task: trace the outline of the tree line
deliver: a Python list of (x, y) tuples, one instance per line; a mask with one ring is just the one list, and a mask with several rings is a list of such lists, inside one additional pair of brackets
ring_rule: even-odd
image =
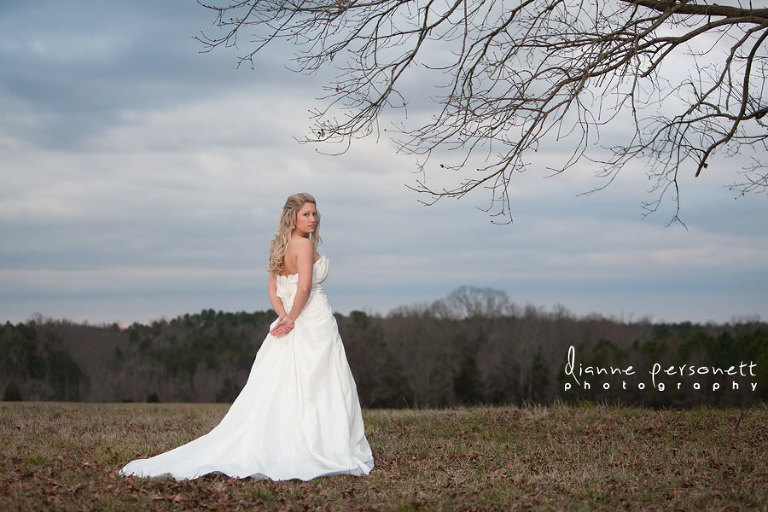
[[(628, 321), (596, 315), (578, 317), (559, 306), (552, 310), (516, 304), (499, 290), (464, 287), (433, 303), (400, 307), (383, 316), (355, 310), (348, 315), (335, 315), (364, 408), (435, 407), (483, 404), (550, 404), (556, 401), (601, 401), (662, 407), (681, 407), (699, 404), (740, 405), (766, 401), (768, 377), (768, 325), (757, 318), (744, 318), (724, 324), (654, 323), (647, 319)], [(245, 383), (250, 367), (275, 315), (272, 311), (230, 313), (210, 310), (123, 328), (116, 325), (97, 326), (37, 317), (25, 322), (0, 326), (0, 385), (4, 400), (231, 402)]]

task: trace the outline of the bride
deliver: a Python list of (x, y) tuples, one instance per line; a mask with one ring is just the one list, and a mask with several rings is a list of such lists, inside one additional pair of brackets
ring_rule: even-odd
[(355, 383), (348, 364), (335, 319), (321, 285), (327, 276), (329, 261), (317, 252), (320, 215), (313, 197), (305, 192), (290, 196), (283, 207), (278, 228), (270, 247), (268, 292), (271, 304), (278, 315), (256, 356), (246, 384), (221, 422), (208, 434), (170, 451), (147, 459), (134, 460), (120, 470), (121, 476), (170, 477), (177, 479), (193, 479), (215, 471), (237, 478), (253, 477), (280, 480), (295, 479), (308, 480), (321, 476), (340, 474), (362, 475), (370, 472), (374, 465), (372, 453), (366, 437)]

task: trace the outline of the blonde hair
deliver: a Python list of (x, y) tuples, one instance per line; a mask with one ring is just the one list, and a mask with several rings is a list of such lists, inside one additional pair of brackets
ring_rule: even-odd
[[(304, 204), (311, 203), (316, 206), (316, 202), (313, 196), (307, 193), (297, 193), (288, 197), (281, 212), (279, 220), (278, 227), (270, 244), (270, 256), (268, 264), (268, 271), (274, 275), (279, 275), (283, 273), (284, 269), (284, 257), (286, 249), (291, 238), (292, 231), (295, 227), (298, 212)], [(310, 239), (315, 249), (322, 242), (319, 233), (320, 214), (318, 212), (316, 225), (314, 233), (310, 233)]]

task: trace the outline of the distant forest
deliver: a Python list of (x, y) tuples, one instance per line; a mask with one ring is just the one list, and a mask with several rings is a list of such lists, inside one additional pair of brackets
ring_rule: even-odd
[[(745, 318), (725, 324), (655, 323), (645, 319), (630, 321), (594, 315), (577, 317), (560, 307), (550, 311), (531, 306), (520, 307), (499, 290), (462, 287), (435, 303), (402, 307), (382, 316), (356, 311), (336, 318), (364, 408), (416, 408), (482, 404), (550, 404), (556, 401), (595, 401), (663, 407), (684, 407), (701, 404), (743, 406), (768, 400), (768, 325), (757, 318)], [(0, 386), (4, 400), (215, 402), (231, 402), (243, 386), (255, 356), (275, 316), (272, 311), (231, 313), (208, 311), (126, 327), (82, 324), (38, 317), (23, 323), (0, 326)]]

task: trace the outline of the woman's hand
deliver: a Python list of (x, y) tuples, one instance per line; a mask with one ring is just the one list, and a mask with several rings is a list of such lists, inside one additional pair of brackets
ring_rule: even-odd
[(270, 334), (276, 337), (280, 337), (285, 335), (292, 331), (294, 327), (294, 321), (290, 319), (287, 315), (286, 315), (279, 318), (274, 327), (270, 330)]

